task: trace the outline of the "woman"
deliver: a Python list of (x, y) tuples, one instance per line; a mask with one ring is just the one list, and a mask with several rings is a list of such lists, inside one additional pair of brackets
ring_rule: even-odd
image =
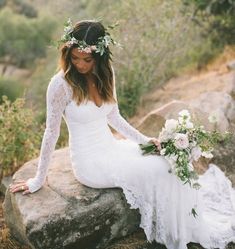
[[(202, 187), (199, 191), (182, 184), (175, 175), (168, 172), (170, 165), (163, 157), (153, 155), (143, 156), (138, 144), (151, 142), (160, 148), (159, 139), (145, 136), (133, 127), (120, 115), (116, 96), (114, 72), (111, 66), (111, 52), (109, 48), (110, 43), (115, 44), (110, 35), (100, 22), (92, 21), (82, 21), (73, 26), (70, 22), (66, 25), (61, 48), (60, 71), (52, 77), (47, 90), (47, 112), (46, 129), (44, 134), (36, 177), (11, 185), (10, 192), (24, 191), (23, 194), (33, 193), (41, 188), (45, 181), (49, 162), (60, 132), (60, 126), (62, 115), (65, 120), (69, 131), (69, 144), (72, 167), (76, 178), (84, 185), (95, 188), (121, 187), (131, 208), (139, 208), (141, 216), (141, 225), (149, 241), (155, 240), (166, 245), (170, 249), (186, 249), (189, 242), (196, 242), (207, 248), (224, 248), (227, 243), (235, 240), (235, 231), (231, 220), (235, 213), (233, 199), (235, 195), (228, 180), (217, 167), (211, 167), (200, 179)], [(116, 140), (112, 134), (108, 124), (125, 136), (126, 140)], [(198, 216), (196, 218), (190, 213), (193, 203), (197, 203)], [(218, 189), (223, 186), (222, 194)], [(226, 202), (226, 207), (219, 204)]]

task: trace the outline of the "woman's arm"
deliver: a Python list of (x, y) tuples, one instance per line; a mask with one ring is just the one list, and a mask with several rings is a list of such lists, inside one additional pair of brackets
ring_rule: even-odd
[(69, 100), (68, 95), (65, 84), (61, 78), (56, 75), (51, 80), (48, 86), (46, 100), (47, 104), (46, 127), (43, 137), (41, 145), (39, 160), (37, 171), (35, 177), (27, 180), (26, 183), (30, 192), (32, 193), (40, 189), (45, 182), (49, 163), (57, 141), (60, 133), (60, 128), (62, 116), (64, 110)]
[(116, 103), (109, 114), (107, 116), (108, 123), (116, 130), (122, 134), (122, 135), (131, 140), (135, 142), (145, 144), (151, 141), (152, 141), (153, 137), (150, 137), (146, 136), (140, 132), (132, 126), (121, 116), (118, 105), (116, 90), (115, 83), (115, 76), (113, 68), (112, 67), (113, 73), (114, 85), (113, 89), (114, 97), (115, 98), (117, 102)]

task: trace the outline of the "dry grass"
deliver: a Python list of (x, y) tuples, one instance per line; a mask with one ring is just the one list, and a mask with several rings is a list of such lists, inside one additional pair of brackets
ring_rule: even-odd
[(9, 230), (6, 226), (4, 220), (3, 213), (2, 204), (4, 200), (4, 196), (0, 193), (0, 249), (28, 249), (30, 248), (21, 245), (15, 240), (12, 237)]

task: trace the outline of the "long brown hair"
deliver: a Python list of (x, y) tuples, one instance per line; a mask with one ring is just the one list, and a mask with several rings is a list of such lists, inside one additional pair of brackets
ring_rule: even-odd
[[(61, 46), (60, 50), (61, 54), (59, 61), (58, 69), (62, 69), (64, 72), (65, 78), (70, 86), (72, 87), (73, 93), (72, 97), (78, 105), (86, 99), (88, 99), (88, 90), (87, 83), (86, 79), (83, 74), (79, 73), (78, 71), (72, 63), (71, 58), (71, 50), (79, 45), (75, 44), (68, 46), (66, 43)], [(101, 55), (92, 50), (92, 55), (95, 60), (95, 64), (96, 70), (92, 70), (96, 77), (96, 86), (101, 97), (104, 102), (116, 102), (113, 95), (114, 79), (113, 71), (111, 65), (112, 57), (111, 59), (112, 54), (108, 46), (104, 53), (105, 54)], [(72, 32), (71, 35), (78, 40), (83, 40), (89, 45), (95, 45), (97, 42), (99, 37), (101, 37), (107, 34), (106, 30), (102, 24), (98, 21), (85, 20), (76, 23)]]

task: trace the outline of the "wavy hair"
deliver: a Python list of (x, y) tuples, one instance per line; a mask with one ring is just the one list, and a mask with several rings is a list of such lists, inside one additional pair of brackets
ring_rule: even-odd
[[(67, 45), (65, 42), (60, 48), (60, 53), (61, 53), (59, 61), (58, 69), (62, 69), (64, 72), (65, 78), (68, 83), (72, 88), (73, 92), (73, 96), (72, 97), (78, 105), (85, 100), (88, 100), (88, 90), (87, 83), (86, 79), (83, 74), (79, 73), (73, 64), (71, 60), (71, 53), (72, 49), (78, 46), (77, 44)], [(95, 70), (91, 71), (95, 75), (96, 80), (95, 84), (101, 97), (104, 102), (116, 102), (113, 94), (114, 82), (114, 78), (113, 71), (111, 65), (112, 57), (111, 59), (112, 54), (109, 47), (105, 48), (105, 52), (102, 56), (94, 51), (92, 51), (92, 56), (95, 60)], [(101, 37), (107, 34), (106, 30), (102, 24), (99, 21), (86, 20), (80, 21), (75, 24), (73, 31), (71, 35), (78, 40), (83, 40), (89, 45), (95, 45), (97, 42), (99, 37)]]

